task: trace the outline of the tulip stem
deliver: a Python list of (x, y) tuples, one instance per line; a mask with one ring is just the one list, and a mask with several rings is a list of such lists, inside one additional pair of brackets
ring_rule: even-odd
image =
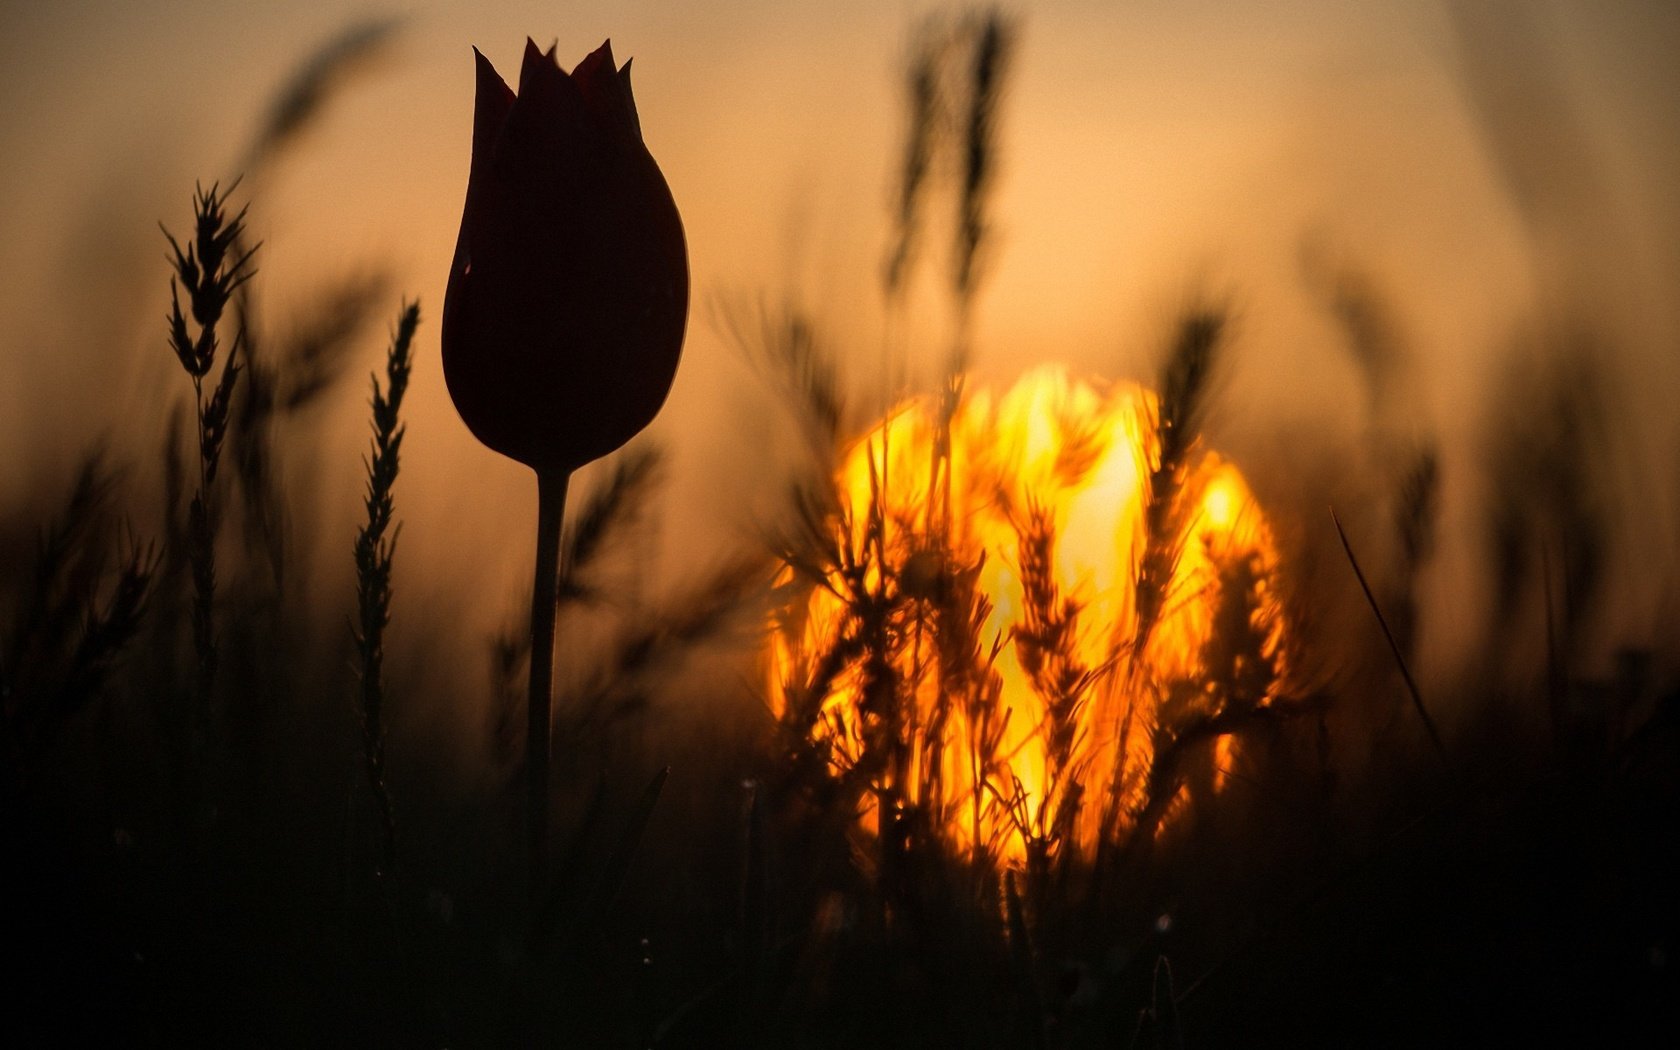
[(530, 895), (533, 907), (540, 907), (545, 881), (548, 830), (550, 733), (562, 523), (570, 471), (538, 471), (538, 512), (536, 561), (531, 612), (531, 641), (526, 758), (530, 879)]

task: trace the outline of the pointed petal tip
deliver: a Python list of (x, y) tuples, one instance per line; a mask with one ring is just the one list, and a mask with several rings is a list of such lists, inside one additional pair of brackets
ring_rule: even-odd
[(505, 105), (511, 100), (513, 92), (488, 58), (475, 45), (473, 49), (478, 95), (481, 106), (493, 103), (500, 109), (505, 109)]
[(585, 91), (598, 91), (605, 82), (602, 78), (606, 74), (617, 74), (617, 68), (611, 50), (610, 39), (584, 57), (575, 67), (572, 74), (580, 84), (590, 85)]
[(587, 66), (592, 69), (602, 66), (616, 70), (616, 65), (612, 52), (610, 38), (607, 38), (600, 46), (590, 53), (579, 63), (579, 67)]
[(528, 37), (521, 71), (519, 93), (522, 97), (538, 84), (543, 86), (541, 90), (552, 91), (555, 84), (566, 81), (567, 77), (555, 59), (556, 47), (552, 46), (545, 52), (540, 50), (533, 40)]
[(522, 58), (521, 79), (533, 68), (541, 63), (544, 56), (533, 39), (527, 36)]

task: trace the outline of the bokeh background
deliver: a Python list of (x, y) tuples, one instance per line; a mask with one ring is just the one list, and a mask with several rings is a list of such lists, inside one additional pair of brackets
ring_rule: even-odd
[[(1437, 435), (1445, 458), (1444, 533), (1425, 630), (1431, 666), (1442, 675), (1475, 657), (1481, 619), (1478, 460), (1488, 426), (1537, 325), (1589, 323), (1616, 424), (1600, 479), (1623, 502), (1603, 634), (1636, 644), (1672, 601), (1680, 451), (1671, 403), (1680, 386), (1680, 88), (1680, 10), (1662, 0), (1531, 4), (1048, 0), (1011, 4), (1022, 32), (1003, 116), (994, 238), (974, 331), (976, 369), (999, 382), (1048, 359), (1105, 376), (1147, 376), (1174, 312), (1196, 294), (1228, 295), (1238, 313), (1237, 344), (1214, 429), (1267, 491), (1291, 492), (1290, 475), (1329, 465), (1356, 478), (1369, 432)], [(134, 4), (70, 0), (0, 8), (0, 500), (25, 500), (97, 439), (144, 459), (183, 388), (162, 336), (168, 274), (158, 223), (186, 227), (193, 180), (228, 180), (245, 169), (275, 97), (319, 48), (354, 26), (387, 27), (381, 47), (351, 65), (313, 120), (246, 181), (268, 324), (347, 273), (388, 273), (391, 318), (401, 297), (419, 297), (424, 312), (399, 495), (398, 608), (438, 607), (471, 632), (501, 623), (529, 568), (534, 487), (524, 469), (476, 445), (451, 410), (437, 358), (438, 321), (467, 171), (475, 44), (512, 80), (527, 34), (571, 64), (607, 37), (634, 68), (644, 136), (672, 186), (688, 227), (695, 305), (683, 368), (653, 436), (672, 451), (664, 524), (646, 559), (651, 576), (680, 576), (747, 538), (784, 493), (763, 482), (778, 434), (763, 386), (718, 319), (791, 298), (813, 312), (850, 357), (861, 398), (879, 395), (880, 274), (903, 120), (903, 69), (916, 26), (946, 8), (907, 2), (432, 3), (354, 11), (323, 1)], [(379, 365), (385, 333), (370, 329), (352, 375), (309, 419), (314, 454), (292, 458), (348, 573), (366, 443), (366, 373)], [(1326, 265), (1357, 267), (1390, 304), (1408, 356), (1375, 408), (1314, 283)], [(911, 325), (933, 350), (946, 320), (935, 294)], [(327, 601), (349, 593), (342, 579), (319, 582)]]

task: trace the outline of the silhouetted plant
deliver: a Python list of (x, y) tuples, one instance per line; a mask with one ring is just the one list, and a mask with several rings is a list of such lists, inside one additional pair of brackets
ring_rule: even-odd
[[(218, 662), (214, 615), (216, 580), (215, 558), (217, 509), (212, 490), (228, 426), (234, 388), (240, 373), (239, 355), (244, 339), (244, 326), (239, 321), (209, 396), (205, 395), (206, 381), (211, 377), (222, 342), (219, 325), (235, 292), (251, 278), (250, 260), (257, 249), (241, 247), (245, 210), (229, 214), (225, 193), (214, 183), (208, 191), (200, 187), (194, 198), (195, 230), (185, 249), (165, 230), (172, 249), (175, 274), (171, 282), (170, 345), (193, 383), (199, 469), (198, 485), (189, 507), (187, 538), (194, 590), (192, 621), (198, 674), (195, 691), (201, 718), (208, 717)], [(181, 294), (184, 290), (190, 305), (191, 326), (181, 309)]]
[(444, 307), (442, 342), (445, 376), (456, 408), (474, 435), (491, 448), (531, 467), (538, 475), (537, 557), (533, 589), (526, 759), (530, 892), (536, 902), (546, 881), (553, 662), (561, 529), (567, 484), (574, 470), (617, 449), (649, 424), (670, 391), (686, 327), (689, 273), (681, 220), (663, 176), (643, 143), (626, 64), (619, 70), (606, 43), (569, 73), (528, 39), (518, 97), (479, 54), (471, 170), (460, 233)]
[(376, 375), (372, 381), (372, 450), (366, 461), (367, 480), (364, 501), (368, 521), (358, 532), (353, 550), (358, 582), (358, 613), (354, 631), (359, 659), (360, 688), (358, 694), (366, 774), (379, 806), (382, 822), (381, 875), (390, 873), (395, 865), (396, 822), (386, 775), (384, 711), (387, 699), (384, 675), (384, 631), (390, 620), (392, 596), (390, 583), (396, 540), (393, 487), (399, 470), (401, 444), (406, 429), (399, 419), (412, 368), (412, 342), (419, 320), (418, 303), (404, 307), (393, 333), (386, 361), (386, 385), (383, 390)]
[[(126, 529), (112, 530), (110, 501), (117, 482), (98, 452), (87, 456), (75, 476), (65, 506), (40, 536), (31, 579), (0, 652), (0, 716), (4, 739), (0, 747), (7, 764), (33, 762), (57, 737), (58, 731), (99, 697), (118, 658), (137, 633), (146, 612), (159, 564), (153, 545), (141, 545)], [(113, 568), (110, 547), (118, 548)]]

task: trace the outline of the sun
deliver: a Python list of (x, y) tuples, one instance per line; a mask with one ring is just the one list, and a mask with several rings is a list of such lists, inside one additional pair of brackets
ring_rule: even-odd
[(1229, 728), (1275, 703), (1286, 672), (1287, 624), (1277, 592), (1278, 552), (1262, 510), (1236, 466), (1196, 441), (1167, 452), (1158, 397), (1135, 384), (1084, 381), (1052, 366), (1029, 373), (1003, 394), (977, 388), (954, 401), (922, 397), (898, 405), (848, 451), (834, 477), (834, 505), (810, 551), (788, 559), (781, 581), (790, 599), (777, 615), (769, 649), (771, 707), (784, 727), (823, 755), (830, 775), (855, 794), (861, 833), (924, 836), (960, 853), (1011, 864), (1049, 853), (1090, 853), (1104, 837), (1153, 832), (1202, 792), (1217, 791), (1233, 758)]

